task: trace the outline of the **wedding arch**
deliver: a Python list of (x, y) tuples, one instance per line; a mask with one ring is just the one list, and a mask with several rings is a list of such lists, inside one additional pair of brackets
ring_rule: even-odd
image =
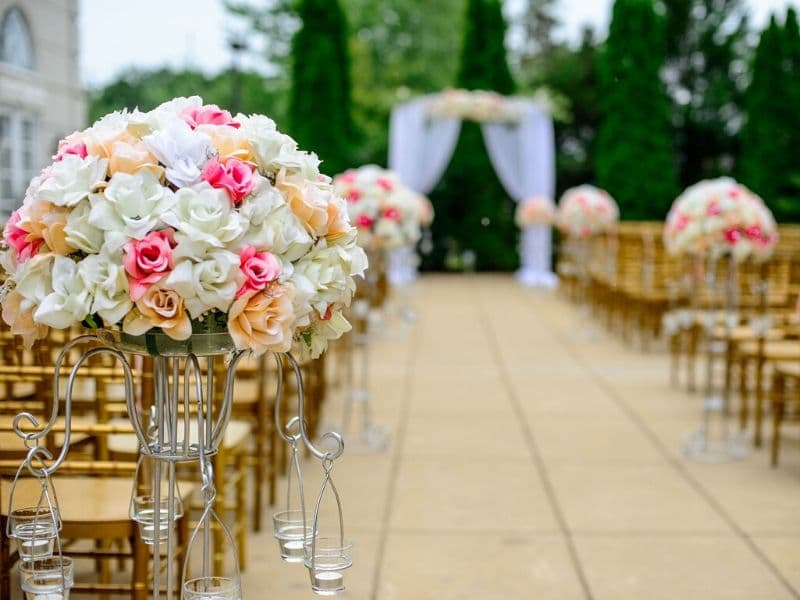
[[(443, 176), (457, 145), (462, 120), (468, 119), (480, 122), (484, 141), (490, 160), (506, 192), (517, 203), (534, 196), (553, 197), (555, 190), (555, 145), (552, 119), (549, 112), (536, 100), (516, 97), (505, 97), (489, 92), (469, 92), (465, 90), (447, 90), (441, 93), (423, 96), (395, 106), (390, 120), (389, 168), (395, 171), (405, 183), (420, 194), (428, 195)], [(535, 226), (522, 231), (520, 254), (522, 267), (518, 273), (520, 280), (531, 285), (552, 285), (555, 279), (551, 269), (551, 226)]]

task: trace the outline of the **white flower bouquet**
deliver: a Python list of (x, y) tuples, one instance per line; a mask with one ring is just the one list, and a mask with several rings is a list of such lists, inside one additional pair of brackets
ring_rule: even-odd
[(527, 199), (517, 205), (515, 216), (516, 225), (520, 228), (525, 228), (537, 225), (547, 225), (553, 223), (555, 216), (555, 206), (553, 202), (549, 197), (543, 196), (536, 196)]
[(503, 122), (510, 123), (519, 122), (523, 116), (517, 100), (489, 91), (457, 89), (448, 89), (433, 97), (429, 102), (428, 111), (431, 116), (437, 118), (455, 118), (475, 121), (480, 123), (489, 122)]
[(777, 226), (771, 212), (760, 198), (743, 185), (730, 178), (724, 177), (702, 181), (687, 188), (674, 202), (667, 216), (664, 231), (665, 244), (669, 252), (676, 255), (683, 254), (721, 256), (729, 254), (739, 261), (752, 257), (758, 260), (770, 257), (778, 238)]
[(159, 331), (177, 341), (214, 326), (229, 333), (237, 348), (255, 352), (288, 351), (295, 342), (303, 355), (318, 356), (332, 340), (350, 328), (341, 311), (349, 303), (355, 289), (354, 275), (363, 275), (367, 260), (348, 218), (346, 203), (334, 194), (329, 178), (320, 174), (316, 155), (304, 152), (265, 115), (236, 116), (194, 97), (174, 99), (149, 112), (115, 112), (61, 141), (53, 163), (30, 183), (22, 205), (5, 224), (0, 261), (5, 272), (2, 301), (2, 319), (29, 344), (47, 334), (48, 328), (64, 329), (76, 325), (119, 330), (132, 337)]
[(358, 232), (358, 242), (363, 248), (371, 250), (387, 250), (415, 244), (421, 236), (420, 226), (422, 214), (418, 195), (403, 184), (395, 173), (381, 168), (375, 165), (367, 165), (359, 168), (349, 170), (335, 177), (333, 182), (335, 194), (345, 198), (350, 218)]
[(556, 224), (563, 233), (571, 237), (585, 237), (610, 230), (615, 226), (619, 219), (619, 210), (616, 203), (607, 192), (590, 185), (582, 185), (568, 190), (561, 196), (556, 216)]

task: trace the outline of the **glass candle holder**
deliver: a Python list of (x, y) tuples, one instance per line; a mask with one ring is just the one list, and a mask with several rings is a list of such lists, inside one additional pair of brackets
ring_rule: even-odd
[(183, 585), (183, 600), (242, 600), (241, 590), (239, 582), (231, 578), (219, 577), (201, 577), (186, 581)]
[[(48, 558), (20, 562), (19, 567), (21, 587), (24, 591), (26, 586), (32, 589), (31, 593), (38, 598), (35, 594), (40, 593), (33, 588), (60, 586), (62, 579), (64, 584), (65, 592), (74, 585), (74, 570), (72, 558), (53, 556)], [(52, 596), (54, 598), (68, 598), (66, 594)], [(44, 598), (52, 597), (44, 594)], [(57, 593), (61, 593), (60, 588)]]
[(343, 571), (352, 565), (352, 543), (337, 537), (318, 537), (313, 545), (311, 540), (306, 541), (304, 562), (309, 571), (312, 591), (318, 595), (327, 596), (335, 595), (345, 591), (344, 576)]
[(274, 513), (273, 517), (274, 537), (278, 540), (282, 559), (286, 562), (293, 563), (303, 562), (305, 555), (304, 544), (312, 536), (312, 517), (306, 513), (304, 521), (302, 510), (288, 510)]
[(24, 561), (50, 557), (53, 553), (54, 543), (58, 533), (58, 522), (57, 513), (46, 507), (26, 507), (11, 511), (9, 518), (10, 537), (17, 542), (20, 559)]
[(140, 536), (143, 542), (149, 545), (154, 543), (156, 536), (156, 529), (155, 520), (157, 503), (159, 512), (158, 537), (159, 541), (167, 541), (170, 527), (174, 527), (175, 523), (183, 514), (183, 507), (178, 497), (174, 498), (173, 511), (173, 522), (169, 523), (169, 503), (168, 498), (161, 498), (158, 503), (153, 495), (143, 495), (134, 497), (132, 518), (138, 523)]

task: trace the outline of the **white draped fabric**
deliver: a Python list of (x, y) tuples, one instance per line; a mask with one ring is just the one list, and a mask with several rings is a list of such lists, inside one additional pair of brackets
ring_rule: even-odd
[(390, 128), (389, 168), (397, 173), (404, 183), (419, 193), (426, 195), (435, 187), (442, 177), (454, 152), (459, 135), (461, 123), (456, 119), (430, 119), (428, 113), (429, 97), (423, 97), (395, 107), (391, 115)]
[[(507, 192), (517, 203), (533, 196), (553, 197), (555, 190), (554, 132), (551, 117), (531, 101), (519, 101), (523, 116), (519, 123), (485, 123), (482, 127), (484, 140), (492, 165)], [(442, 177), (455, 149), (461, 124), (457, 119), (430, 118), (427, 110), (432, 96), (425, 96), (397, 106), (393, 109), (390, 126), (389, 168), (395, 171), (406, 184), (421, 194), (428, 194)], [(520, 251), (522, 265), (516, 276), (526, 285), (551, 286), (557, 281), (551, 270), (551, 232), (549, 226), (538, 226), (522, 231)], [(397, 271), (393, 277), (399, 280), (409, 280), (413, 275)], [(412, 263), (399, 257), (393, 263), (398, 266)]]

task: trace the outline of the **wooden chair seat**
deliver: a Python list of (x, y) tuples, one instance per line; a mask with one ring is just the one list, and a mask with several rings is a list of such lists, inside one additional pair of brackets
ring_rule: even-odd
[[(764, 343), (763, 348), (763, 356), (768, 361), (787, 361), (795, 359), (800, 360), (800, 340), (769, 340)], [(748, 358), (757, 357), (759, 353), (759, 345), (757, 341), (748, 341), (739, 345), (737, 351), (740, 356)]]

